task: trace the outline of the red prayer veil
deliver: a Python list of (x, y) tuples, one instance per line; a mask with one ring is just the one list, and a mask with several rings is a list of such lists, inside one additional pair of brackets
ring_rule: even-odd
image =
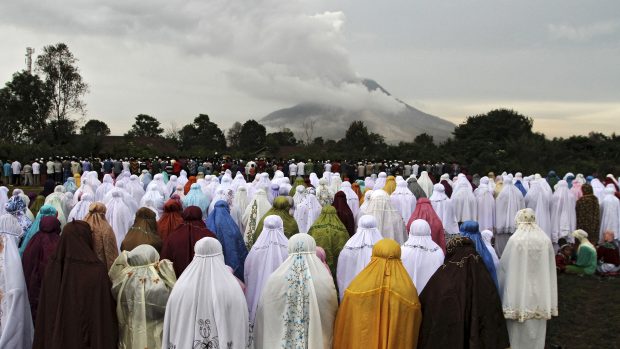
[(166, 240), (172, 231), (173, 231), (184, 222), (181, 212), (182, 212), (182, 208), (181, 204), (178, 200), (170, 199), (164, 204), (164, 211), (161, 217), (157, 223), (157, 230), (160, 237), (162, 241)]
[(440, 246), (444, 252), (445, 255), (446, 251), (446, 247), (445, 236), (442, 222), (441, 220), (434, 210), (430, 201), (428, 198), (421, 198), (417, 200), (416, 207), (407, 224), (407, 231), (409, 231), (410, 227), (414, 220), (419, 219), (425, 220), (430, 225), (432, 240)]
[(349, 236), (353, 236), (355, 233), (355, 220), (351, 210), (347, 203), (346, 193), (339, 191), (334, 195), (334, 200), (332, 205), (336, 210), (337, 215), (342, 223), (343, 223), (349, 234)]

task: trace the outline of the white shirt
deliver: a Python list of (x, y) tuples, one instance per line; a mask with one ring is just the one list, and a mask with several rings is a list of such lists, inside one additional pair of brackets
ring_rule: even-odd
[(40, 164), (38, 162), (34, 162), (32, 165), (32, 172), (35, 176), (36, 175), (40, 174)]
[(297, 173), (297, 165), (293, 163), (289, 164), (289, 175), (291, 176), (295, 176)]
[(53, 174), (54, 172), (54, 165), (53, 161), (49, 161), (46, 163), (47, 173), (48, 174)]
[(305, 166), (305, 163), (300, 161), (297, 165), (297, 174), (300, 176), (304, 176), (305, 174), (304, 170)]
[(16, 175), (20, 174), (21, 169), (22, 165), (18, 161), (14, 161), (11, 165), (13, 174)]

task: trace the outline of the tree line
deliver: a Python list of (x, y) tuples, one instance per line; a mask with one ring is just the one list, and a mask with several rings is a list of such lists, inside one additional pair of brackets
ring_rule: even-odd
[[(553, 169), (560, 173), (571, 171), (620, 173), (620, 138), (615, 134), (608, 136), (602, 133), (593, 132), (588, 135), (548, 139), (541, 133), (533, 132), (533, 120), (512, 110), (496, 109), (485, 114), (469, 116), (464, 123), (457, 126), (448, 140), (439, 144), (429, 135), (424, 133), (397, 144), (386, 144), (384, 136), (370, 131), (362, 121), (352, 122), (340, 141), (311, 136), (311, 132), (298, 139), (288, 127), (268, 133), (265, 127), (253, 119), (236, 123), (224, 131), (205, 114), (200, 114), (190, 123), (179, 128), (172, 125), (166, 130), (157, 118), (146, 114), (137, 114), (131, 127), (125, 134), (122, 146), (114, 149), (115, 156), (135, 156), (150, 157), (158, 155), (209, 157), (226, 154), (236, 158), (253, 158), (257, 156), (277, 156), (285, 148), (287, 158), (391, 161), (396, 159), (400, 160), (426, 162), (458, 162), (473, 172), (481, 173), (501, 169), (509, 171), (544, 172)], [(0, 157), (25, 159), (34, 156), (68, 155), (85, 156), (104, 156), (102, 145), (105, 137), (110, 135), (110, 128), (104, 121), (86, 118), (87, 112), (84, 97), (89, 89), (78, 68), (78, 60), (64, 43), (45, 46), (37, 58), (33, 72), (25, 71), (16, 72), (0, 91)], [(160, 141), (170, 145), (170, 154), (165, 154), (156, 144)], [(146, 138), (151, 143), (138, 143)]]

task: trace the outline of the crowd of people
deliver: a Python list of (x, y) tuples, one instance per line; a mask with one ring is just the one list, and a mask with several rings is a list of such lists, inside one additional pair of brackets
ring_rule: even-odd
[[(344, 348), (545, 348), (546, 321), (558, 314), (557, 273), (616, 275), (619, 271), (620, 197), (617, 178), (568, 173), (561, 179), (552, 170), (547, 176), (513, 173), (470, 175), (458, 164), (373, 161), (358, 162), (336, 161), (255, 160), (251, 161), (177, 159), (105, 159), (51, 158), (25, 162), (7, 161), (2, 164), (6, 186), (0, 187), (0, 348)], [(27, 192), (30, 184), (44, 183), (41, 193)]]

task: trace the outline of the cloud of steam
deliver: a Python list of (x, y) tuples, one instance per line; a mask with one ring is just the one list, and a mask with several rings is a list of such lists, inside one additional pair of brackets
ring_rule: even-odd
[(402, 108), (402, 104), (379, 92), (370, 92), (360, 83), (360, 79), (351, 66), (348, 53), (344, 46), (345, 39), (342, 29), (345, 22), (345, 13), (336, 11), (312, 11), (305, 0), (156, 0), (144, 1), (108, 0), (53, 0), (49, 1), (27, 0), (4, 0), (0, 6), (0, 21), (22, 27), (27, 27), (64, 34), (110, 37), (135, 45), (166, 45), (191, 55), (216, 57), (231, 62), (234, 67), (226, 73), (234, 87), (256, 97), (291, 103), (310, 101), (361, 109), (366, 108), (382, 111), (393, 112)]

